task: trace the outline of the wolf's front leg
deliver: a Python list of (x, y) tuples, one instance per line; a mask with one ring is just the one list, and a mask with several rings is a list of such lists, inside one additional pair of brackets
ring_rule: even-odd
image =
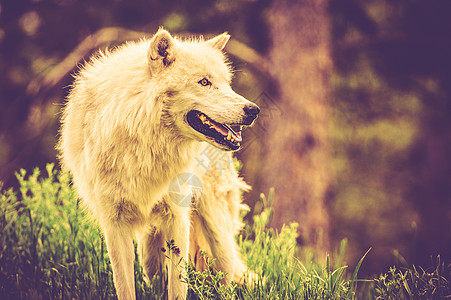
[(103, 226), (108, 252), (112, 266), (113, 272), (113, 279), (117, 294), (119, 300), (127, 300), (136, 298), (135, 290), (134, 269), (134, 255), (133, 232), (129, 226), (121, 224), (107, 224), (109, 225)]
[(185, 207), (179, 206), (174, 203), (169, 204), (172, 214), (168, 221), (165, 229), (164, 236), (167, 242), (173, 241), (174, 248), (168, 252), (169, 259), (168, 262), (168, 300), (181, 299), (186, 299), (187, 293), (187, 284), (183, 282), (186, 277), (186, 263), (188, 263), (189, 235), (190, 222), (189, 217), (190, 210), (189, 207)]
[(198, 215), (200, 221), (202, 225), (203, 233), (210, 247), (212, 257), (216, 259), (215, 264), (216, 268), (226, 274), (222, 282), (223, 284), (228, 285), (233, 280), (237, 281), (243, 274), (246, 269), (240, 258), (238, 246), (235, 241), (234, 232), (230, 229), (231, 225), (220, 221), (225, 221), (221, 214), (217, 214), (215, 218), (208, 218), (213, 216)]

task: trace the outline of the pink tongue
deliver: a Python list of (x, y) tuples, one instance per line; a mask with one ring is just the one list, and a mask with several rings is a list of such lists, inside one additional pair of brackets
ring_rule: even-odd
[(222, 126), (220, 125), (218, 125), (214, 123), (212, 123), (216, 131), (217, 131), (223, 135), (226, 136), (228, 135), (228, 130)]

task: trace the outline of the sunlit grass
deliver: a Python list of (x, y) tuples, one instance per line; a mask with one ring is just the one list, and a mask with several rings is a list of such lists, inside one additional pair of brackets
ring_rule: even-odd
[[(80, 207), (68, 175), (54, 170), (53, 165), (48, 165), (44, 175), (37, 169), (28, 177), (23, 169), (17, 175), (20, 185), (20, 191), (2, 190), (0, 197), (0, 299), (116, 299), (112, 279), (112, 273), (106, 249), (98, 226), (86, 217), (85, 213)], [(271, 190), (268, 197), (262, 196), (262, 209), (253, 215), (253, 224), (246, 227), (245, 234), (238, 241), (247, 264), (252, 272), (249, 276), (253, 281), (247, 281), (241, 286), (234, 283), (227, 288), (219, 283), (225, 274), (211, 268), (202, 272), (188, 266), (187, 276), (182, 279), (189, 284), (189, 299), (373, 299), (395, 299), (421, 295), (443, 296), (450, 293), (449, 283), (446, 278), (446, 267), (441, 263), (432, 273), (416, 268), (401, 271), (394, 269), (366, 283), (369, 288), (356, 292), (357, 284), (361, 284), (357, 275), (365, 256), (352, 269), (342, 264), (347, 241), (343, 241), (338, 253), (332, 257), (328, 256), (323, 261), (316, 261), (313, 251), (299, 248), (296, 242), (297, 235), (297, 223), (286, 225), (278, 232), (268, 227), (273, 211), (271, 205), (274, 194)], [(149, 285), (144, 282), (142, 269), (136, 260), (135, 269), (137, 299), (162, 299), (167, 294), (162, 285), (165, 279), (158, 276), (152, 279)], [(212, 260), (205, 255), (206, 265), (212, 265)]]
[(0, 294), (12, 299), (25, 299), (39, 297), (54, 299), (98, 299), (107, 298), (115, 293), (112, 286), (111, 272), (105, 247), (98, 228), (85, 219), (84, 213), (80, 208), (75, 194), (69, 183), (70, 179), (67, 174), (55, 172), (52, 165), (47, 165), (47, 175), (41, 176), (37, 169), (25, 180), (26, 173), (23, 169), (17, 175), (20, 185), (20, 190), (17, 194), (11, 190), (2, 192), (0, 204), (0, 243), (2, 247), (0, 251)]

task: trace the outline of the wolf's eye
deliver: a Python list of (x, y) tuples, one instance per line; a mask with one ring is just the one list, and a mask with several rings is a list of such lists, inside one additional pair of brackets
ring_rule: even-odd
[(203, 86), (209, 86), (213, 84), (206, 78), (202, 78), (204, 79), (201, 79), (198, 83)]

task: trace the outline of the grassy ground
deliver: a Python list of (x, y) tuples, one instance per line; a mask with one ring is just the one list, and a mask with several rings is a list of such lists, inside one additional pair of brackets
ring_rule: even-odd
[[(1, 190), (0, 199), (0, 299), (115, 299), (111, 268), (103, 239), (96, 224), (85, 216), (85, 212), (79, 206), (68, 175), (54, 170), (53, 165), (47, 165), (46, 174), (41, 175), (38, 169), (28, 176), (22, 169), (17, 175), (20, 185), (19, 191)], [(239, 241), (243, 255), (249, 267), (256, 275), (254, 282), (240, 286), (233, 284), (226, 288), (219, 283), (224, 274), (209, 270), (201, 273), (188, 266), (188, 276), (182, 279), (189, 283), (189, 299), (438, 299), (451, 298), (450, 269), (438, 260), (433, 268), (426, 270), (416, 267), (400, 270), (392, 268), (386, 273), (364, 281), (357, 279), (358, 271), (364, 258), (351, 269), (342, 264), (347, 241), (343, 241), (338, 253), (331, 258), (317, 260), (312, 251), (301, 249), (296, 245), (297, 227), (295, 223), (285, 226), (279, 233), (267, 227), (272, 215), (271, 203), (273, 195), (267, 197), (262, 196), (263, 208), (253, 216), (254, 221), (252, 227), (248, 226)], [(163, 299), (166, 292), (161, 286), (165, 279), (157, 275), (149, 285), (145, 283), (140, 265), (136, 260), (135, 269), (137, 299)], [(168, 243), (166, 251), (175, 251), (175, 245)], [(207, 263), (212, 262), (205, 256)]]

